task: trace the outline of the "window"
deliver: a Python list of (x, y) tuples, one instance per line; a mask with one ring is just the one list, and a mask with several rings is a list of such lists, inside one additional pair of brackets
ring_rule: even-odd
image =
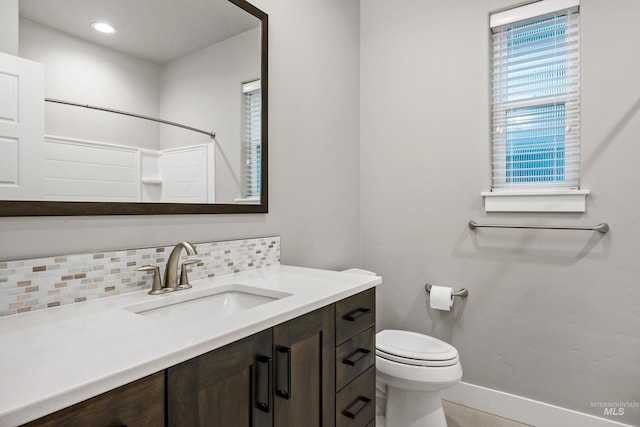
[(261, 184), (261, 89), (260, 80), (257, 80), (243, 84), (243, 150), (243, 198), (253, 201), (260, 198)]
[(577, 0), (545, 0), (529, 5), (491, 15), (492, 49), (491, 64), (492, 150), (492, 192), (578, 190), (579, 185), (580, 130), (579, 105), (580, 75), (579, 58), (579, 13)]

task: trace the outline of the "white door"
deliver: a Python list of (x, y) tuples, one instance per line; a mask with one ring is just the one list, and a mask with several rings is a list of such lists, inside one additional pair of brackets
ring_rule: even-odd
[(44, 111), (44, 65), (11, 55), (0, 53), (0, 200), (42, 200), (44, 178), (42, 173), (43, 169)]

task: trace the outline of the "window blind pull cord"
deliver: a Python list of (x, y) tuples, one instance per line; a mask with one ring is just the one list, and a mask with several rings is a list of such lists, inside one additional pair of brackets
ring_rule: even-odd
[(530, 229), (539, 229), (562, 230), (572, 230), (593, 231), (597, 231), (605, 235), (610, 229), (608, 223), (602, 223), (595, 226), (565, 226), (543, 225), (522, 225), (500, 224), (479, 224), (471, 219), (468, 224), (468, 225), (471, 230), (475, 230), (477, 228), (507, 228)]
[(83, 104), (62, 100), (49, 98), (45, 98), (46, 102), (54, 103), (90, 109), (113, 113), (137, 118), (156, 122), (181, 128), (210, 136), (211, 139), (215, 139), (215, 132), (203, 130), (178, 123), (161, 119), (113, 109), (85, 104)]

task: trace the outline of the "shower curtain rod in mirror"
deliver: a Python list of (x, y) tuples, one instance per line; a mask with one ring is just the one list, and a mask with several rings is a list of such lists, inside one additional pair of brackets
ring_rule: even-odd
[(186, 129), (195, 132), (204, 134), (210, 136), (213, 140), (215, 137), (215, 132), (211, 131), (207, 131), (199, 129), (178, 123), (165, 120), (137, 114), (108, 108), (83, 104), (62, 100), (49, 98), (45, 98), (45, 101), (48, 102), (80, 107), (102, 111), (133, 117), (156, 122)]

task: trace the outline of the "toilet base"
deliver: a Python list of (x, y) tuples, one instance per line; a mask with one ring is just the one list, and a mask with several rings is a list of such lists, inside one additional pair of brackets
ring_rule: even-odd
[(387, 387), (386, 416), (386, 426), (391, 427), (447, 427), (445, 416), (439, 391), (420, 391), (399, 389), (390, 386)]

